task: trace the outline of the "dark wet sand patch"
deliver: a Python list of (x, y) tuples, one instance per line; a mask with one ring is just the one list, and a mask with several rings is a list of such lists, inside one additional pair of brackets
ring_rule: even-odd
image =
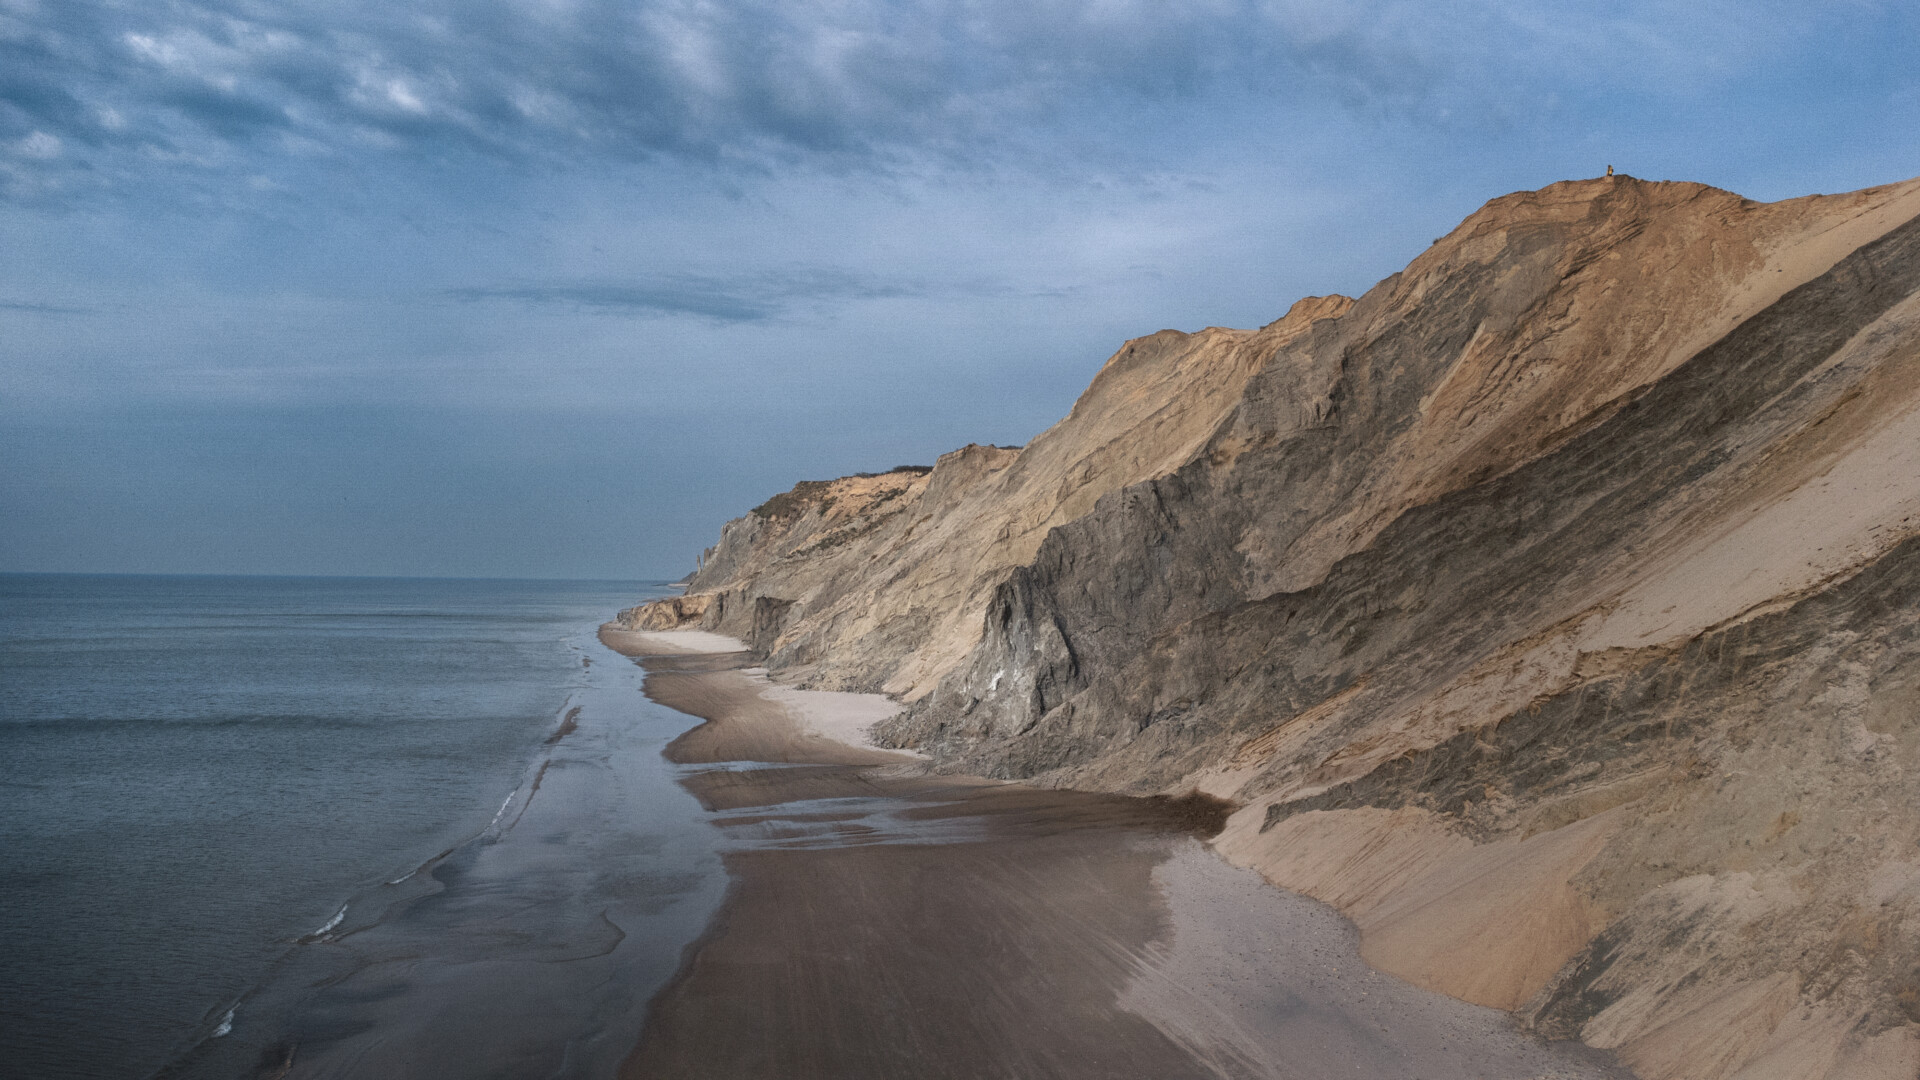
[(1165, 930), (1150, 874), (1165, 852), (1123, 830), (936, 846), (904, 844), (800, 851), (745, 851), (726, 857), (735, 884), (722, 913), (675, 982), (656, 1000), (641, 1042), (622, 1070), (622, 1077), (753, 1078), (1199, 1077), (1213, 1075), (1150, 1023), (1114, 1006), (1144, 948)]
[[(722, 657), (647, 658), (649, 697), (707, 721), (667, 747), (668, 759), (684, 764), (786, 762), (787, 766), (688, 769), (680, 780), (743, 846), (725, 856), (733, 884), (721, 912), (672, 984), (654, 1001), (641, 1042), (623, 1068), (622, 1077), (826, 1078), (893, 1077), (1194, 1077), (1214, 1075), (1149, 1022), (1115, 1006), (1145, 948), (1166, 930), (1151, 875), (1173, 838), (1192, 825), (1191, 807), (1165, 800), (1034, 789), (976, 778), (931, 775), (897, 756), (807, 738), (777, 704), (767, 701)], [(814, 841), (798, 851), (785, 845), (797, 838)]]
[(578, 729), (578, 718), (582, 710), (581, 706), (573, 706), (565, 715), (562, 721), (555, 730), (544, 742), (548, 745), (554, 745)]

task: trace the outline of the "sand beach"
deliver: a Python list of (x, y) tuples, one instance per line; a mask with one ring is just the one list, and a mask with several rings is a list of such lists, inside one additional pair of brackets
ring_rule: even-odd
[(1420, 990), (1369, 969), (1359, 958), (1357, 932), (1332, 907), (1274, 888), (1219, 858), (1206, 843), (1220, 824), (1175, 801), (1047, 789), (930, 772), (922, 761), (866, 744), (862, 729), (896, 707), (879, 695), (816, 694), (770, 683), (738, 642), (713, 634), (608, 629), (601, 641), (647, 666), (647, 696), (705, 721), (671, 743), (665, 754), (728, 840), (723, 857), (732, 884), (718, 914), (650, 1008), (642, 1035), (622, 1067), (622, 1077), (1197, 1077), (1322, 1078), (1627, 1077), (1606, 1055), (1576, 1045), (1545, 1043), (1516, 1030), (1507, 1015)]

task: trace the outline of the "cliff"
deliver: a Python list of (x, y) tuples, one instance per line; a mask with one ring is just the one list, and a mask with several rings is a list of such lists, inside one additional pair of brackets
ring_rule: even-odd
[(968, 447), (920, 469), (801, 485), (729, 525), (684, 597), (622, 613), (629, 625), (704, 627), (744, 637), (782, 678), (824, 688), (883, 689), (911, 703), (877, 734), (952, 768), (1046, 784), (1140, 793), (1206, 791), (1242, 805), (1217, 845), (1281, 885), (1334, 903), (1359, 923), (1368, 960), (1415, 983), (1516, 1012), (1545, 1033), (1614, 1048), (1645, 1078), (1911, 1077), (1920, 1066), (1920, 219), (1920, 182), (1763, 205), (1699, 185), (1606, 177), (1497, 198), (1361, 299), (1312, 298), (1264, 329), (1158, 333), (1129, 343), (1105, 365), (1069, 416), (1022, 448)]

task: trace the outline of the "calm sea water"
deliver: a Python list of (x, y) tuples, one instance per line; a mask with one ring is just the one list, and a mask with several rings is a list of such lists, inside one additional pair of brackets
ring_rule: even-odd
[[(506, 1075), (604, 1075), (725, 888), (711, 830), (658, 750), (693, 721), (642, 699), (637, 668), (598, 645), (593, 630), (617, 608), (664, 589), (619, 583), (0, 575), (0, 1074), (41, 1077), (245, 1076), (298, 1054), (302, 1073), (379, 1074), (367, 1046), (406, 1044), (450, 1062), (462, 1046)], [(485, 1075), (490, 1065), (445, 1074)]]

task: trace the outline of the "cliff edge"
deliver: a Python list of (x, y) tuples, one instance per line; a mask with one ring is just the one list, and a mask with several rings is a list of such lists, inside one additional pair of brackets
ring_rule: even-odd
[(1309, 298), (1261, 330), (1164, 331), (1128, 343), (1106, 363), (1069, 416), (1022, 448), (969, 446), (923, 468), (803, 484), (728, 524), (683, 596), (621, 613), (636, 628), (702, 627), (748, 640), (778, 678), (826, 689), (884, 690), (910, 703), (877, 738), (930, 753), (943, 769), (1138, 794), (1202, 791), (1240, 804), (1218, 848), (1280, 885), (1333, 903), (1359, 924), (1368, 961), (1414, 983), (1515, 1012), (1541, 1032), (1614, 1049), (1648, 1080), (1915, 1076), (1920, 1058), (1920, 181), (1762, 205), (1710, 187), (1611, 176), (1497, 198), (1361, 298)]

